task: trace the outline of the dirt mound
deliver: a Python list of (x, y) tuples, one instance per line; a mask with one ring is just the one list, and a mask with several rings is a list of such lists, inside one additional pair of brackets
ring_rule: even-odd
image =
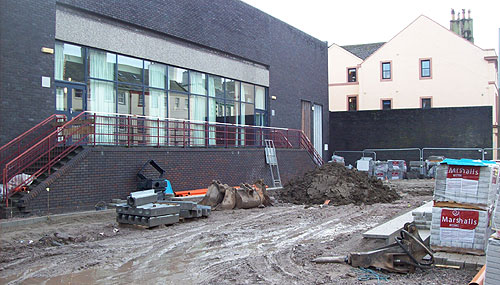
[(360, 172), (356, 170), (349, 170), (342, 165), (337, 163), (327, 163), (321, 167), (308, 172), (303, 176), (299, 176), (289, 181), (281, 192), (280, 197), (284, 202), (288, 202), (296, 204), (321, 204), (330, 199), (330, 204), (337, 205), (344, 205), (352, 203), (358, 205), (363, 203), (368, 204), (391, 202), (400, 198), (396, 191), (384, 185), (381, 181), (369, 176), (364, 172)]

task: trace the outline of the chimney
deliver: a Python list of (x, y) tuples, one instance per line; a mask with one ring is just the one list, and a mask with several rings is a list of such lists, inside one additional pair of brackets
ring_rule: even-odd
[(470, 14), (471, 13), (470, 8), (467, 12), (468, 12), (467, 18), (466, 16), (466, 9), (462, 9), (462, 13), (458, 12), (457, 14), (458, 16), (455, 20), (455, 12), (453, 8), (451, 12), (452, 16), (452, 20), (450, 20), (450, 30), (460, 36), (468, 40), (473, 43), (474, 42), (473, 35), (473, 19), (471, 19)]

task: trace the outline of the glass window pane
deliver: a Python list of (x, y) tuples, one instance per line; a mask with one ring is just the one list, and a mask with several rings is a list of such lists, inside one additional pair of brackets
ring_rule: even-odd
[(188, 92), (188, 71), (185, 69), (178, 68), (169, 66), (168, 69), (168, 73), (169, 81), (168, 86), (169, 90), (185, 92)]
[(223, 123), (225, 122), (225, 107), (224, 100), (222, 99), (215, 99), (216, 109), (216, 122)]
[(143, 61), (139, 59), (129, 57), (120, 55), (118, 55), (118, 81), (131, 83), (138, 84), (142, 84), (142, 79)]
[(209, 75), (209, 91), (208, 93), (210, 97), (224, 98), (224, 79), (221, 77)]
[(169, 118), (186, 119), (186, 121), (189, 117), (188, 108), (189, 106), (185, 103), (188, 102), (188, 95), (178, 93), (170, 92), (169, 93), (168, 103), (169, 105)]
[(194, 94), (207, 95), (206, 78), (206, 74), (192, 71), (188, 74), (190, 74), (190, 92)]
[(254, 103), (254, 85), (245, 83), (242, 83), (241, 86), (242, 90), (241, 91), (242, 97), (242, 101), (244, 101), (250, 103)]
[(357, 72), (356, 68), (351, 68), (349, 69), (348, 70), (348, 82), (356, 82), (356, 70)]
[(84, 93), (82, 89), (72, 88), (71, 91), (71, 97), (72, 95), (71, 102), (72, 110), (75, 111), (83, 111), (83, 93)]
[(149, 85), (149, 86), (158, 88), (165, 89), (166, 85), (166, 65), (161, 64), (147, 61), (145, 61), (144, 64), (145, 68), (144, 73), (145, 71), (144, 79), (145, 77), (145, 85)]
[(247, 125), (254, 125), (254, 105), (252, 104), (241, 103), (241, 115), (240, 124)]
[(68, 88), (66, 87), (57, 87), (56, 90), (56, 110), (59, 111), (66, 111), (68, 110), (67, 105), (67, 98)]
[(265, 110), (265, 89), (264, 87), (256, 86), (255, 103), (255, 107), (256, 109)]
[(130, 85), (119, 85), (117, 93), (118, 109), (118, 113), (122, 114), (143, 115), (144, 99), (142, 95), (142, 88)]
[(241, 104), (237, 101), (226, 101), (225, 109), (226, 119), (226, 123), (237, 124), (239, 123), (239, 104)]
[(430, 61), (428, 60), (423, 60), (421, 61), (422, 67), (423, 68), (429, 68), (430, 66)]
[(89, 68), (88, 72), (90, 77), (109, 80), (115, 80), (115, 73), (116, 55), (112, 53), (91, 49), (89, 49), (89, 56), (88, 54), (89, 62)]
[(232, 100), (239, 100), (240, 96), (240, 82), (238, 81), (233, 80), (229, 79), (226, 79), (225, 86), (226, 84), (226, 98)]
[(88, 110), (98, 112), (115, 113), (115, 83), (97, 80), (90, 79), (89, 83), (89, 87), (87, 91), (87, 106)]
[(149, 88), (145, 90), (145, 115), (154, 117), (165, 118), (167, 117), (167, 96), (165, 91), (158, 89)]
[(55, 80), (62, 80), (78, 82), (84, 82), (84, 65), (83, 61), (84, 57), (84, 49), (78, 46), (65, 43), (61, 43), (57, 42), (55, 46)]
[[(207, 119), (206, 113), (207, 103), (207, 98), (202, 96), (190, 96), (190, 120), (199, 121), (206, 121)], [(191, 130), (191, 136), (190, 141), (191, 145), (198, 146), (205, 146), (205, 126), (203, 123), (199, 124), (200, 123), (195, 123), (190, 126)]]

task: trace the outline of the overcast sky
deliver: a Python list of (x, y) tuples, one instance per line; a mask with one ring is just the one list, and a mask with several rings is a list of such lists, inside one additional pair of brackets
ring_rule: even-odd
[(451, 16), (451, 8), (454, 8), (456, 13), (460, 12), (464, 9), (471, 9), (471, 16), (474, 20), (473, 28), (475, 44), (484, 49), (495, 48), (498, 55), (500, 19), (500, 0), (476, 0), (472, 1), (454, 0), (422, 0), (416, 1), (394, 0), (328, 0), (242, 0), (245, 2), (301, 30), (323, 41), (328, 41), (329, 45), (333, 43), (343, 45), (382, 42), (388, 41), (420, 15), (426, 15), (448, 29)]

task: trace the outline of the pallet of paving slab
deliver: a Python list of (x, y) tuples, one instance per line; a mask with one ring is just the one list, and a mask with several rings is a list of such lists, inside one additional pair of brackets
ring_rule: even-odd
[(480, 250), (469, 248), (445, 247), (447, 246), (432, 246), (431, 244), (431, 249), (436, 252), (446, 252), (453, 253), (468, 254), (482, 256), (486, 255), (484, 250)]
[(136, 216), (132, 215), (122, 214), (118, 214), (116, 219), (118, 223), (123, 224), (128, 224), (135, 225), (144, 226), (149, 228), (161, 225), (168, 225), (173, 224), (179, 222), (179, 214), (166, 215), (153, 217)]
[(434, 205), (434, 207), (447, 208), (459, 208), (477, 210), (481, 210), (485, 211), (490, 209), (492, 207), (482, 204), (473, 204), (461, 203), (449, 201), (433, 201)]
[(150, 217), (167, 215), (172, 214), (178, 214), (180, 211), (180, 206), (176, 204), (161, 204), (152, 203), (136, 207), (132, 207), (126, 204), (117, 205), (116, 210), (116, 214), (124, 214), (138, 216)]

